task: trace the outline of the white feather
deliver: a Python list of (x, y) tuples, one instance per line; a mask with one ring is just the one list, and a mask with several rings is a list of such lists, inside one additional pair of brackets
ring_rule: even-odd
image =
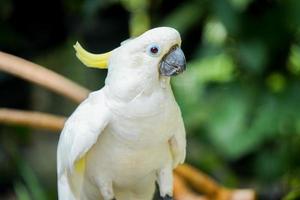
[[(101, 89), (100, 91), (91, 93), (87, 99), (79, 105), (79, 106), (69, 118), (66, 122), (63, 130), (61, 134), (58, 146), (57, 154), (57, 158), (58, 178), (62, 185), (71, 184), (69, 181), (71, 180), (69, 176), (75, 176), (74, 168), (76, 161), (83, 157), (88, 150), (97, 142), (97, 139), (107, 124), (109, 120), (110, 115), (104, 103), (104, 97), (103, 92)], [(73, 183), (79, 185), (70, 189), (79, 190), (81, 183)], [(84, 174), (76, 174), (76, 176), (82, 176)], [(76, 194), (80, 191), (72, 191)], [(82, 177), (79, 177), (76, 179), (81, 180)], [(61, 195), (62, 192), (59, 191)]]

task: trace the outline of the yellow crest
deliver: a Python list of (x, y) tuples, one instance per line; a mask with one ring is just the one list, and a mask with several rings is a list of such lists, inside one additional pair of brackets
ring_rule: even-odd
[(87, 51), (77, 42), (76, 43), (74, 46), (74, 47), (76, 51), (76, 55), (79, 60), (88, 67), (104, 69), (107, 69), (108, 67), (108, 63), (111, 52), (100, 54), (94, 54)]

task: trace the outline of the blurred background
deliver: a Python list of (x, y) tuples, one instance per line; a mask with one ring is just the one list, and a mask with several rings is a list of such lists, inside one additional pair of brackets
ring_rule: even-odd
[[(188, 147), (187, 162), (207, 173), (225, 186), (254, 188), (258, 193), (258, 198), (265, 200), (289, 200), (300, 199), (300, 1), (296, 0), (185, 0), (44, 0), (0, 0), (0, 50), (31, 60), (59, 73), (93, 90), (100, 89), (103, 85), (106, 74), (105, 70), (86, 69), (76, 58), (72, 46), (77, 40), (88, 50), (99, 53), (111, 50), (129, 37), (138, 35), (149, 27), (170, 26), (178, 29), (182, 36), (182, 47), (187, 57), (188, 67), (187, 72), (171, 80), (176, 98), (182, 110), (188, 136)], [(56, 147), (58, 139), (58, 133), (36, 130), (24, 127), (0, 125), (0, 199), (8, 200), (19, 199), (49, 200), (56, 199)], [(0, 72), (0, 107), (5, 107), (39, 111), (69, 116), (77, 105), (67, 99), (27, 82)]]

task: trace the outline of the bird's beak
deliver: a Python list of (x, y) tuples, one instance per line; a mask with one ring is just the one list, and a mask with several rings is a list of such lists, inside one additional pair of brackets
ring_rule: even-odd
[(174, 76), (179, 74), (183, 72), (186, 68), (186, 62), (184, 54), (180, 47), (176, 46), (173, 46), (170, 50), (163, 58), (161, 62), (159, 70), (161, 75), (166, 76)]
[(82, 46), (77, 42), (74, 46), (76, 53), (77, 58), (84, 64), (89, 67), (95, 68), (106, 69), (108, 68), (108, 63), (111, 52), (100, 54), (94, 54), (89, 52), (82, 48)]

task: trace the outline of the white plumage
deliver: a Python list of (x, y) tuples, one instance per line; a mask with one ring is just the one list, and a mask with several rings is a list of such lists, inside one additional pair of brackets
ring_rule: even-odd
[[(123, 44), (112, 52), (109, 60), (108, 73), (105, 86), (98, 91), (91, 93), (87, 99), (81, 103), (67, 121), (60, 137), (57, 153), (58, 183), (59, 200), (111, 200), (115, 198), (119, 200), (151, 200), (155, 189), (155, 180), (158, 184), (161, 196), (172, 196), (173, 183), (172, 174), (172, 169), (184, 161), (186, 144), (184, 127), (180, 111), (172, 93), (169, 77), (161, 76), (158, 69), (161, 61), (174, 45), (180, 45), (181, 41), (180, 36), (174, 28), (161, 27), (146, 32), (142, 35)], [(148, 55), (147, 47), (152, 44), (158, 44), (160, 49), (159, 55), (152, 56)]]

